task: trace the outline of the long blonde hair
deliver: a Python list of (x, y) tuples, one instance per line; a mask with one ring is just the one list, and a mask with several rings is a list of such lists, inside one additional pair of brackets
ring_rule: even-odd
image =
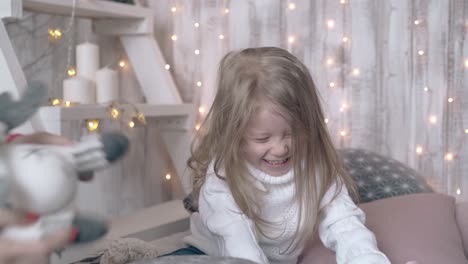
[[(295, 246), (312, 237), (317, 229), (317, 220), (320, 214), (320, 202), (327, 190), (335, 183), (339, 186), (345, 185), (353, 196), (356, 190), (351, 179), (345, 171), (328, 133), (317, 89), (306, 66), (290, 53), (282, 49), (273, 47), (245, 49), (228, 53), (221, 61), (218, 73), (217, 92), (213, 103), (200, 130), (202, 134), (192, 146), (192, 155), (188, 161), (188, 166), (192, 169), (194, 182), (193, 197), (198, 200), (200, 189), (204, 182), (209, 164), (213, 162), (216, 175), (227, 182), (235, 201), (244, 214), (254, 221), (261, 232), (263, 223), (268, 223), (267, 219), (262, 219), (259, 212), (260, 206), (257, 199), (260, 192), (254, 185), (244, 162), (242, 152), (243, 138), (249, 121), (256, 108), (259, 98), (268, 100), (282, 109), (290, 117), (293, 131), (292, 154), (294, 163), (293, 167), (295, 176), (296, 196), (301, 205), (299, 209), (299, 218), (304, 222), (296, 228)], [(224, 177), (220, 176), (220, 169), (224, 170)], [(336, 195), (341, 189), (337, 188)]]

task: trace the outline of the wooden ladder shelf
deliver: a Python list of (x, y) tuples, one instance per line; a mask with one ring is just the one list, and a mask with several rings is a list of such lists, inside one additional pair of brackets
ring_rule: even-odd
[[(92, 19), (95, 33), (103, 35), (113, 35), (119, 37), (136, 75), (137, 80), (141, 87), (148, 103), (138, 105), (138, 109), (148, 118), (156, 120), (159, 126), (166, 127), (161, 133), (161, 138), (176, 170), (175, 180), (180, 186), (180, 190), (188, 191), (188, 181), (184, 180), (185, 162), (189, 155), (192, 128), (194, 120), (195, 106), (191, 104), (184, 104), (173, 79), (169, 71), (164, 68), (166, 64), (158, 44), (153, 35), (153, 19), (152, 10), (144, 7), (101, 0), (76, 0), (75, 11), (75, 16)], [(183, 229), (187, 227), (188, 215), (184, 210), (181, 202), (175, 200), (144, 209), (131, 215), (113, 220), (113, 227), (107, 239), (125, 236), (136, 236), (152, 229), (154, 238), (163, 235), (170, 229), (174, 231)], [(63, 122), (91, 118), (107, 118), (106, 107), (99, 105), (84, 105), (70, 108), (45, 106), (40, 109), (39, 113), (24, 127), (32, 131), (42, 130), (58, 134), (64, 134)], [(3, 82), (0, 92), (8, 91), (14, 96), (18, 96), (26, 86), (26, 78), (15, 53), (3, 22), (0, 25), (0, 76)], [(73, 0), (1, 0), (0, 5), (0, 19), (22, 18), (23, 10), (27, 11), (60, 15), (70, 15), (73, 7)], [(53, 262), (62, 263), (79, 259), (94, 251), (105, 248), (106, 243), (102, 241), (97, 243), (83, 246), (79, 248), (65, 250), (62, 259)], [(146, 218), (151, 217), (151, 223), (141, 223), (142, 213)], [(158, 212), (163, 213), (164, 217), (155, 217)], [(134, 106), (122, 105), (128, 108)]]

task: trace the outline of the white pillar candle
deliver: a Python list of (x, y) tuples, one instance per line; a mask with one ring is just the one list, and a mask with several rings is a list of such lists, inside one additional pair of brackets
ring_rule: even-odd
[(87, 42), (85, 42), (76, 46), (76, 62), (77, 76), (81, 76), (93, 81), (95, 80), (95, 74), (99, 67), (99, 48), (97, 45)]
[(95, 90), (93, 82), (85, 78), (77, 76), (63, 80), (63, 100), (67, 101), (84, 104), (90, 104), (95, 103)]
[(118, 76), (117, 72), (106, 67), (101, 69), (96, 72), (96, 97), (98, 103), (109, 103), (118, 100), (119, 91)]

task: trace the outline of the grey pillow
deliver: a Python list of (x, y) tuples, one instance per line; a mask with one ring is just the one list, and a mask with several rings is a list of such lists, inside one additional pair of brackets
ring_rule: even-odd
[(390, 158), (382, 156), (372, 152), (360, 149), (341, 149), (339, 152), (343, 158), (344, 166), (348, 172), (355, 181), (358, 188), (361, 203), (397, 196), (418, 193), (429, 192), (433, 192), (432, 188), (428, 185), (425, 179), (417, 172), (406, 165), (400, 162)]
[(132, 264), (182, 264), (180, 263), (189, 264), (255, 264), (254, 262), (247, 260), (234, 258), (220, 257), (213, 257), (201, 255), (188, 255), (184, 256), (170, 256), (152, 259), (150, 260), (145, 260), (137, 262), (133, 262)]

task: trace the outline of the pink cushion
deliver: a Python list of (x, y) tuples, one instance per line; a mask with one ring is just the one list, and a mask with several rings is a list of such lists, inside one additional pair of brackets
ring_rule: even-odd
[(464, 247), (464, 251), (466, 256), (468, 256), (468, 202), (465, 202), (457, 204), (456, 209), (456, 217), (459, 229), (460, 229), (461, 234)]
[[(454, 198), (443, 194), (431, 193), (425, 193), (393, 197), (359, 205), (365, 211), (367, 219), (366, 226), (376, 234), (379, 248), (385, 253), (392, 263), (403, 264), (414, 261), (420, 264), (439, 264), (443, 263), (458, 264), (468, 264), (468, 260), (465, 256), (462, 240), (455, 216), (456, 208)], [(317, 239), (307, 245), (299, 264), (336, 264), (334, 252), (324, 247), (321, 241)], [(468, 209), (465, 214), (464, 219), (468, 219)], [(465, 240), (468, 242), (468, 235)], [(468, 225), (466, 230), (468, 234)]]

